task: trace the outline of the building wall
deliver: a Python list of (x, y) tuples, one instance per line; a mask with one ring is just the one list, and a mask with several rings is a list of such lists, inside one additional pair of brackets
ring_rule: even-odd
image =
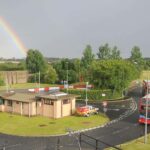
[(38, 115), (42, 115), (42, 102), (37, 102), (36, 106), (37, 104), (37, 108), (36, 113)]
[(50, 118), (54, 118), (54, 106), (52, 105), (43, 104), (43, 116), (50, 117)]
[(31, 115), (33, 115), (31, 116), (36, 115), (36, 102), (34, 102), (30, 103), (31, 110), (30, 108), (31, 111)]
[(70, 103), (68, 104), (63, 104), (62, 109), (62, 115), (63, 117), (71, 115), (71, 107)]
[(62, 103), (61, 101), (55, 101), (54, 105), (55, 103), (54, 108), (54, 118), (61, 118), (62, 116), (62, 109), (61, 104), (62, 106), (61, 102)]
[(76, 101), (74, 97), (71, 101), (71, 105), (72, 109), (71, 107), (72, 114), (74, 114), (76, 110)]
[(29, 103), (27, 103), (23, 102), (22, 105), (22, 115), (29, 115)]
[(13, 106), (12, 104), (13, 109), (13, 113), (21, 114), (21, 102), (13, 101)]
[(0, 105), (0, 111), (3, 112), (4, 112), (4, 105)]

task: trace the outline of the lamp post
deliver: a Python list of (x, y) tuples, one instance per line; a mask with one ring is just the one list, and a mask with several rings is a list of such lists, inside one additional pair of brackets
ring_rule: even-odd
[(146, 109), (145, 120), (146, 118), (145, 127), (145, 133), (144, 142), (146, 145), (147, 141), (147, 126), (148, 112), (148, 100), (149, 102), (148, 95), (148, 89), (149, 87), (148, 82), (148, 78), (147, 80), (147, 90), (146, 94), (147, 92), (146, 101)]
[(66, 62), (67, 68), (67, 95), (68, 93), (68, 62)]
[(40, 70), (39, 72), (39, 92), (40, 90)]
[(86, 105), (87, 107), (87, 100), (88, 102), (87, 94), (87, 90), (88, 82), (86, 82), (86, 100), (85, 98)]

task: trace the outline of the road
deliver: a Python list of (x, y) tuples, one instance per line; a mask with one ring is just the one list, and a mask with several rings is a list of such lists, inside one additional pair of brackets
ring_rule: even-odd
[[(141, 87), (136, 87), (136, 88), (132, 90), (129, 94), (133, 97), (133, 100), (127, 101), (123, 101), (115, 103), (115, 102), (108, 103), (108, 110), (106, 113), (110, 119), (111, 120), (113, 121), (104, 127), (99, 128), (84, 132), (85, 134), (93, 137), (107, 143), (111, 145), (117, 145), (131, 140), (139, 137), (143, 135), (144, 133), (144, 126), (138, 124), (138, 115), (137, 104), (139, 97), (141, 97), (142, 92), (141, 91)], [(1, 148), (5, 146), (6, 150), (78, 150), (78, 141), (76, 137), (77, 135), (72, 136), (64, 135), (66, 136), (46, 137), (25, 137), (13, 136), (4, 134), (0, 134), (0, 142)], [(81, 142), (82, 150), (94, 150), (94, 148), (86, 144), (82, 143)], [(100, 150), (107, 147), (107, 145), (101, 143), (100, 142), (98, 146)], [(94, 144), (94, 141), (90, 140), (92, 139), (83, 138), (89, 143)], [(96, 104), (94, 105), (99, 106), (100, 110), (102, 110), (102, 108), (101, 104)], [(150, 131), (150, 128), (147, 129)]]

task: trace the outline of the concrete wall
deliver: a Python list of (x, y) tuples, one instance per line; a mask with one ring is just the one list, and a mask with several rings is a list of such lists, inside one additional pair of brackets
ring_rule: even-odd
[(36, 113), (38, 115), (42, 115), (42, 102), (37, 102), (36, 106), (37, 104), (37, 108)]
[(70, 103), (68, 104), (63, 104), (62, 109), (62, 115), (63, 117), (71, 115), (71, 107)]
[(26, 83), (28, 79), (28, 72), (26, 71), (0, 71), (0, 75), (2, 79), (3, 78), (5, 83), (8, 82), (8, 84), (24, 83)]
[(75, 98), (71, 100), (71, 105), (72, 109), (71, 107), (72, 111), (71, 109), (72, 113), (73, 114), (74, 114), (76, 110), (76, 102)]
[(4, 105), (0, 105), (0, 111), (3, 112), (4, 112)]
[(52, 105), (43, 104), (43, 114), (42, 115), (47, 117), (54, 118), (54, 106)]
[(21, 114), (21, 102), (19, 102), (13, 101), (13, 113)]
[(62, 116), (62, 103), (61, 105), (62, 101), (55, 101), (54, 106), (54, 118), (61, 118)]
[(31, 115), (33, 116), (36, 115), (36, 102), (34, 102), (30, 103), (31, 110), (30, 108), (31, 111)]
[(24, 103), (23, 101), (22, 106), (22, 114), (25, 115), (29, 115), (29, 103)]

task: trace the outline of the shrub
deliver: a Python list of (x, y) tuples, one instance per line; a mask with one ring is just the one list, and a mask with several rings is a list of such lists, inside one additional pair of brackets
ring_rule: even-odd
[[(111, 93), (113, 92), (109, 89), (105, 90), (88, 90), (87, 93), (88, 100), (104, 100), (117, 98), (121, 96), (120, 93), (117, 92), (113, 93)], [(71, 94), (75, 94), (81, 96), (77, 99), (86, 99), (86, 90), (72, 89), (68, 89), (68, 93)], [(66, 89), (61, 90), (65, 92), (66, 92)], [(105, 96), (102, 96), (102, 94), (105, 94)]]

